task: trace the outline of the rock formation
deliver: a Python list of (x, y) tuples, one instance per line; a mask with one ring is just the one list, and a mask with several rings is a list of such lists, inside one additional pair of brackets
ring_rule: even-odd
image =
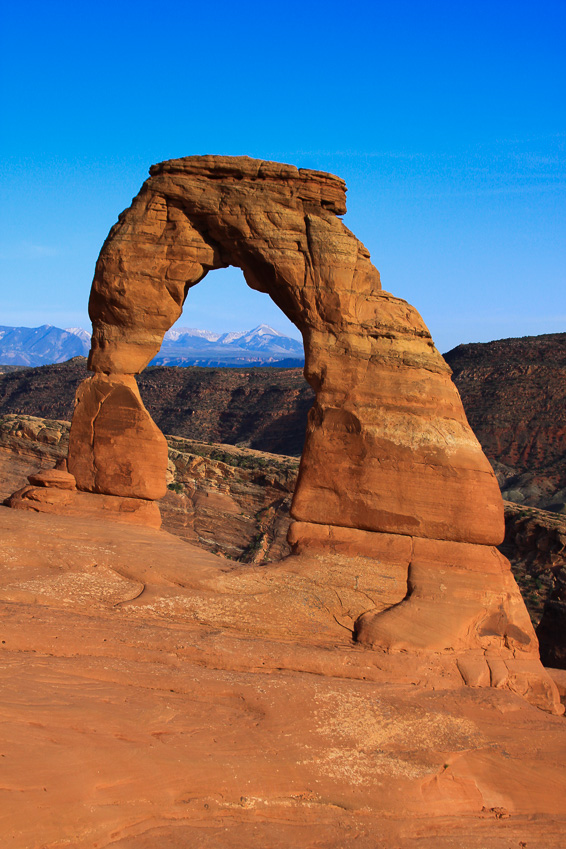
[[(293, 505), (290, 537), (297, 560), (313, 552), (372, 560), (375, 570), (400, 567), (407, 577), (405, 597), (383, 611), (370, 610), (359, 616), (355, 627), (358, 642), (382, 651), (454, 652), (465, 683), (506, 687), (525, 694), (537, 704), (559, 711), (556, 691), (540, 664), (536, 639), (507, 563), (493, 547), (504, 539), (503, 508), (497, 480), (467, 422), (458, 393), (421, 317), (409, 304), (382, 290), (379, 277), (366, 249), (338, 218), (346, 211), (344, 182), (332, 175), (259, 160), (207, 156), (168, 161), (152, 167), (148, 181), (108, 235), (97, 263), (89, 307), (94, 329), (88, 367), (96, 374), (80, 386), (70, 436), (68, 467), (81, 493), (149, 502), (164, 492), (167, 456), (164, 441), (139, 398), (134, 379), (159, 350), (164, 334), (179, 316), (189, 290), (211, 270), (229, 265), (240, 266), (250, 287), (266, 292), (302, 332), (305, 349), (305, 375), (315, 392)], [(22, 500), (36, 498), (33, 487)]]
[[(452, 379), (460, 393), (466, 417), (496, 473), (504, 500), (555, 512), (566, 511), (566, 428), (563, 416), (566, 409), (566, 333), (459, 346), (443, 356), (453, 370)], [(302, 368), (185, 368), (149, 367), (136, 379), (144, 405), (162, 432), (202, 442), (240, 444), (265, 452), (300, 456), (304, 445), (307, 415), (314, 402), (314, 392), (304, 379)], [(88, 376), (85, 358), (75, 358), (66, 363), (0, 374), (0, 409), (5, 413), (25, 414), (53, 419), (71, 419), (77, 385)]]
[[(301, 331), (305, 342), (306, 376), (318, 395), (310, 419), (293, 514), (301, 521), (486, 544), (499, 543), (504, 528), (497, 483), (468, 425), (447, 369), (415, 309), (381, 290), (378, 273), (364, 247), (337, 217), (346, 211), (344, 182), (330, 175), (245, 158), (191, 157), (152, 166), (150, 179), (110, 233), (97, 263), (89, 308), (94, 327), (89, 366), (94, 372), (128, 376), (140, 372), (158, 351), (165, 332), (180, 315), (187, 292), (210, 270), (231, 264), (240, 266), (249, 285), (269, 294)], [(68, 466), (75, 473), (78, 454), (84, 455), (85, 445), (72, 428)], [(90, 489), (90, 482), (78, 475), (79, 488)]]

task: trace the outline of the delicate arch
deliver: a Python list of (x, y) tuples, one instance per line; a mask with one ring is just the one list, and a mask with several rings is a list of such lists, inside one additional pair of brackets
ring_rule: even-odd
[[(94, 330), (88, 367), (99, 375), (80, 395), (72, 430), (69, 465), (81, 489), (153, 499), (160, 490), (154, 468), (146, 470), (144, 485), (133, 468), (131, 474), (109, 473), (110, 452), (98, 450), (92, 428), (92, 392), (97, 384), (99, 395), (107, 374), (114, 380), (140, 372), (159, 350), (165, 331), (178, 319), (188, 291), (211, 269), (239, 265), (249, 286), (268, 294), (302, 333), (305, 347), (305, 376), (316, 391), (292, 513), (301, 522), (491, 544), (500, 541), (502, 530), (501, 500), (495, 477), (467, 423), (459, 396), (420, 316), (409, 304), (383, 291), (367, 250), (337, 217), (346, 211), (344, 181), (325, 173), (242, 157), (203, 156), (167, 161), (151, 167), (150, 178), (110, 232), (98, 259), (89, 305)], [(100, 472), (97, 453), (104, 457), (105, 473)], [(122, 470), (127, 451), (122, 439)]]
[[(268, 293), (303, 334), (307, 377), (315, 392), (292, 510), (292, 575), (313, 569), (342, 594), (371, 597), (357, 582), (373, 572), (376, 587), (390, 568), (407, 574), (407, 593), (399, 603), (358, 616), (354, 634), (360, 643), (384, 650), (431, 651), (468, 685), (507, 687), (555, 713), (562, 713), (557, 690), (540, 664), (535, 634), (507, 562), (494, 547), (503, 537), (503, 508), (496, 479), (466, 421), (460, 398), (419, 314), (405, 302), (381, 290), (379, 276), (364, 247), (337, 217), (345, 211), (344, 182), (330, 175), (247, 158), (191, 157), (159, 164), (107, 237), (98, 261), (90, 299), (93, 337), (89, 366), (96, 373), (78, 388), (70, 438), (67, 473), (62, 470), (29, 479), (32, 484), (10, 497), (10, 506), (49, 511), (63, 509), (72, 515), (114, 516), (159, 527), (157, 500), (165, 491), (167, 443), (143, 406), (134, 377), (159, 350), (164, 333), (178, 317), (189, 288), (213, 268), (238, 264), (250, 286)], [(353, 587), (341, 573), (346, 560), (356, 583)]]

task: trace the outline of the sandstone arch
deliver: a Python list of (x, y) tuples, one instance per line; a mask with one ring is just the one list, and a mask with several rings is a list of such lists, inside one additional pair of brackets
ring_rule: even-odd
[(536, 638), (506, 561), (493, 546), (503, 541), (503, 508), (495, 476), (467, 422), (459, 395), (422, 319), (413, 307), (381, 289), (379, 274), (364, 247), (338, 218), (346, 211), (344, 181), (330, 174), (242, 157), (195, 156), (161, 163), (150, 168), (150, 177), (109, 234), (98, 259), (89, 305), (94, 331), (88, 367), (95, 373), (78, 390), (67, 464), (83, 497), (105, 497), (108, 508), (129, 511), (144, 507), (144, 520), (158, 524), (158, 510), (150, 504), (165, 491), (166, 443), (141, 403), (134, 378), (159, 350), (164, 334), (179, 316), (188, 291), (212, 269), (233, 265), (241, 267), (248, 285), (268, 294), (303, 334), (306, 361), (305, 376), (316, 391), (292, 509), (291, 541), (297, 556), (306, 550), (369, 558), (376, 564), (392, 561), (405, 565), (407, 576), (407, 598), (382, 613), (368, 612), (356, 623), (359, 641), (386, 650), (457, 652), (460, 671), (466, 683), (510, 687), (531, 692), (533, 700), (556, 709), (556, 695), (538, 660)]
[[(79, 424), (80, 412), (111, 383), (114, 388), (119, 376), (140, 373), (159, 349), (164, 333), (180, 315), (188, 290), (210, 270), (231, 264), (241, 267), (248, 285), (268, 294), (303, 334), (306, 360), (305, 376), (318, 395), (311, 413), (301, 471), (293, 506), (294, 518), (303, 522), (485, 544), (499, 543), (503, 529), (501, 498), (493, 472), (468, 426), (456, 390), (420, 316), (409, 304), (383, 291), (368, 252), (338, 217), (346, 211), (344, 181), (327, 174), (245, 158), (190, 157), (154, 165), (141, 191), (110, 232), (98, 259), (89, 305), (94, 332), (89, 367), (98, 375), (83, 389), (73, 427), (69, 464), (81, 489), (116, 495), (155, 499), (160, 486), (155, 474), (127, 482), (104, 448), (94, 443), (90, 456)], [(133, 382), (123, 377), (124, 391), (136, 393)]]

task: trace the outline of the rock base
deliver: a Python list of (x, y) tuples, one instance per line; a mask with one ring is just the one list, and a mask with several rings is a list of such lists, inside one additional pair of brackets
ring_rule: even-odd
[(557, 715), (564, 713), (557, 688), (540, 662), (538, 641), (522, 598), (512, 575), (509, 562), (495, 547), (357, 530), (296, 521), (290, 528), (288, 539), (298, 559), (312, 552), (375, 560), (375, 570), (383, 571), (384, 564), (406, 570), (406, 594), (401, 600), (384, 609), (371, 609), (359, 616), (354, 625), (354, 634), (358, 642), (377, 651), (437, 656), (441, 664), (455, 665), (467, 686), (505, 688), (522, 696), (533, 704)]
[(16, 509), (84, 518), (98, 518), (111, 521), (123, 522), (157, 529), (161, 528), (161, 517), (158, 505), (154, 501), (132, 498), (83, 492), (76, 489), (74, 477), (63, 469), (54, 469), (28, 476), (29, 484), (13, 494), (4, 502), (6, 506)]

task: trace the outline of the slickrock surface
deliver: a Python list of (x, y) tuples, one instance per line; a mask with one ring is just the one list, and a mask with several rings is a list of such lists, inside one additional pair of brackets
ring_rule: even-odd
[[(261, 569), (230, 564), (160, 531), (16, 511), (0, 507), (0, 574), (2, 706), (1, 755), (3, 804), (0, 826), (6, 844), (17, 849), (72, 846), (77, 849), (160, 849), (265, 847), (423, 849), (557, 849), (564, 844), (566, 780), (566, 723), (505, 690), (465, 687), (454, 663), (441, 656), (391, 655), (362, 648), (351, 641), (351, 625), (361, 609), (397, 599), (404, 592), (400, 571), (383, 564), (377, 584), (374, 566), (361, 556), (353, 569), (339, 557), (313, 555)], [(329, 589), (340, 574), (342, 590)]]

